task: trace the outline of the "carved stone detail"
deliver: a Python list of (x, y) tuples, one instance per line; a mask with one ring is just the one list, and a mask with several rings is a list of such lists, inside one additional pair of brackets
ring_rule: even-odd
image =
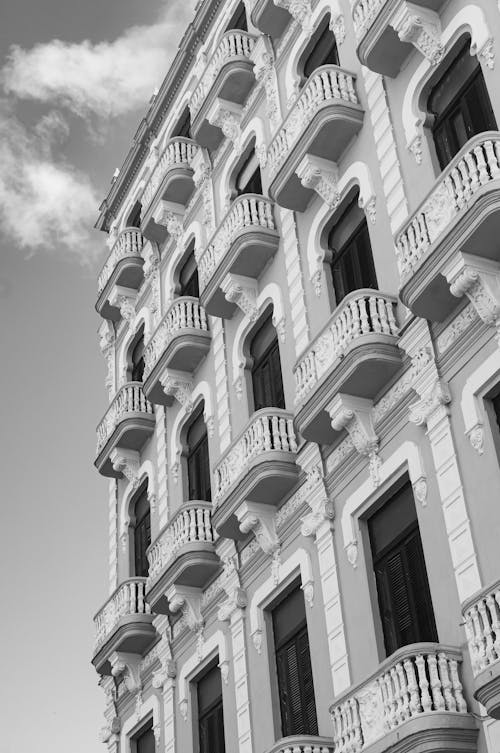
[(469, 441), (474, 450), (480, 455), (484, 455), (484, 429), (482, 424), (476, 424), (468, 433)]
[(377, 487), (379, 483), (379, 471), (381, 462), (378, 454), (379, 438), (375, 432), (373, 420), (373, 401), (344, 394), (339, 392), (327, 408), (333, 429), (338, 432), (345, 428), (351, 437), (355, 448), (359, 454), (368, 458), (370, 474), (373, 486)]
[(228, 273), (221, 283), (221, 288), (225, 295), (227, 302), (235, 303), (252, 322), (258, 320), (259, 312), (256, 303), (257, 299), (258, 289), (257, 282), (253, 279), (240, 275)]
[(203, 631), (205, 622), (201, 612), (201, 607), (202, 593), (201, 589), (187, 586), (178, 586), (174, 584), (168, 590), (166, 595), (169, 603), (169, 608), (172, 613), (181, 610), (183, 616), (188, 627), (197, 637), (197, 656), (201, 661), (203, 646)]
[(170, 369), (166, 369), (160, 378), (160, 382), (166, 395), (174, 398), (182, 405), (187, 413), (190, 413), (192, 409), (192, 402), (193, 382), (191, 377), (188, 373)]
[(109, 660), (111, 667), (111, 673), (113, 677), (123, 676), (124, 683), (130, 693), (136, 694), (140, 694), (142, 690), (142, 683), (140, 675), (140, 669), (141, 657), (140, 655), (123, 652), (113, 652), (110, 656)]
[(335, 36), (336, 41), (338, 45), (342, 45), (345, 39), (346, 32), (345, 29), (345, 22), (344, 15), (340, 13), (336, 15), (332, 12), (330, 21), (329, 28)]
[(338, 180), (338, 169), (337, 164), (328, 160), (308, 154), (306, 154), (300, 163), (297, 168), (296, 173), (303, 187), (313, 190), (321, 197), (326, 204), (332, 208), (337, 206), (339, 201)]
[(441, 26), (439, 16), (436, 12), (409, 2), (403, 2), (392, 19), (391, 24), (402, 42), (410, 43), (424, 55), (433, 65), (437, 65), (443, 57), (444, 48), (441, 42)]
[(207, 118), (210, 124), (221, 129), (224, 137), (233, 142), (234, 147), (237, 154), (241, 153), (241, 133), (240, 124), (242, 112), (242, 106), (217, 98), (208, 114)]
[(297, 457), (297, 463), (307, 475), (304, 493), (304, 498), (311, 511), (301, 518), (301, 532), (304, 537), (315, 536), (319, 529), (325, 521), (332, 521), (334, 517), (334, 507), (327, 494), (324, 477), (323, 464), (318, 445), (312, 442), (305, 445)]
[(139, 451), (120, 448), (114, 448), (110, 454), (110, 461), (115, 472), (122, 473), (125, 478), (131, 483), (133, 491), (137, 489), (139, 484), (138, 472), (140, 465), (140, 456), (138, 452)]
[(244, 502), (236, 511), (236, 516), (239, 522), (240, 530), (244, 533), (253, 532), (261, 548), (266, 554), (273, 555), (280, 550), (280, 541), (276, 529), (276, 516), (275, 511), (270, 505), (248, 502)]
[[(254, 72), (257, 82), (263, 86), (266, 96), (266, 113), (273, 125), (276, 125), (279, 113), (279, 103), (276, 74), (274, 66), (275, 58), (271, 46), (267, 44), (265, 38), (261, 37), (257, 42), (252, 53), (251, 57), (254, 62)], [(267, 161), (267, 151), (265, 145), (261, 145), (264, 165), (259, 157), (260, 166), (264, 168)]]
[(298, 22), (305, 32), (312, 33), (311, 18), (311, 5), (310, 0), (273, 0), (275, 5), (288, 11), (294, 20)]
[(164, 226), (167, 230), (167, 232), (177, 240), (181, 238), (183, 231), (182, 221), (184, 209), (183, 206), (170, 201), (161, 200), (153, 215), (154, 223)]
[(131, 322), (135, 318), (136, 312), (135, 308), (137, 299), (137, 293), (135, 290), (121, 286), (115, 285), (109, 297), (109, 304), (118, 308), (123, 321)]

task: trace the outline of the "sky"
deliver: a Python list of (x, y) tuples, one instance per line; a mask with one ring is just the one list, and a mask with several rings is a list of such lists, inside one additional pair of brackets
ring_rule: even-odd
[(122, 164), (154, 88), (159, 86), (192, 14), (193, 0), (13, 0), (0, 2), (0, 346), (3, 366), (0, 370), (0, 458), (2, 523), (0, 529), (0, 642), (3, 666), (0, 701), (3, 716), (1, 753), (105, 753), (97, 737), (103, 723), (104, 695), (97, 685), (98, 677), (90, 663), (94, 634), (92, 617), (107, 597), (107, 483), (93, 468), (96, 426), (107, 406), (104, 363), (97, 344), (96, 277), (107, 255), (104, 235), (93, 229), (100, 203), (107, 193), (114, 170)]

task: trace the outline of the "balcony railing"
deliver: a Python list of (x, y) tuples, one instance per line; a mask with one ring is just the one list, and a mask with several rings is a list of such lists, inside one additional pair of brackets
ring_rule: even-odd
[(141, 258), (141, 253), (143, 245), (143, 238), (138, 228), (133, 227), (122, 230), (113, 246), (111, 251), (98, 278), (98, 294), (101, 294), (109, 280), (119, 261), (128, 257), (133, 258)]
[(148, 558), (150, 565), (148, 583), (148, 589), (156, 581), (161, 574), (176, 558), (178, 554), (183, 548), (192, 544), (209, 544), (214, 542), (214, 535), (211, 522), (211, 503), (195, 502), (187, 503), (181, 508), (151, 546), (148, 552)]
[(234, 202), (214, 235), (213, 239), (199, 260), (198, 265), (200, 288), (203, 292), (236, 238), (247, 231), (251, 232), (262, 228), (275, 231), (275, 225), (273, 211), (273, 202), (262, 196), (247, 194), (237, 198)]
[(321, 380), (323, 376), (333, 365), (337, 359), (342, 359), (351, 343), (369, 334), (379, 334), (397, 336), (399, 330), (394, 316), (395, 298), (370, 289), (357, 290), (345, 297), (334, 312), (327, 326), (315, 340), (295, 367), (296, 392), (295, 397), (296, 403), (302, 402)]
[(118, 424), (130, 416), (134, 416), (140, 414), (152, 415), (154, 411), (152, 404), (146, 399), (140, 382), (128, 382), (120, 388), (104, 417), (97, 428), (97, 453), (98, 455), (113, 433)]
[(496, 132), (486, 132), (470, 140), (445, 169), (422, 205), (412, 216), (397, 237), (396, 242), (400, 275), (403, 285), (432, 253), (434, 244), (456, 223), (459, 216), (466, 211), (483, 186), (490, 185), (498, 181), (500, 172), (500, 135)]
[(473, 672), (475, 676), (500, 659), (500, 580), (481, 592), (464, 612), (465, 623)]
[(355, 87), (355, 76), (335, 66), (324, 66), (319, 68), (311, 75), (297, 100), (292, 107), (282, 127), (275, 136), (268, 149), (268, 166), (270, 182), (274, 179), (289, 154), (316, 113), (327, 103), (342, 102), (358, 105), (359, 103)]
[(184, 330), (195, 330), (199, 332), (208, 332), (208, 322), (204, 308), (200, 305), (198, 299), (193, 297), (181, 297), (173, 301), (146, 347), (144, 357), (145, 362), (144, 381), (150, 375), (168, 346), (176, 336), (181, 336)]
[(96, 636), (94, 650), (95, 654), (113, 633), (121, 619), (134, 615), (145, 615), (150, 614), (150, 609), (145, 599), (146, 578), (133, 578), (123, 582), (94, 617)]
[(308, 735), (300, 735), (287, 737), (275, 743), (266, 753), (334, 753), (333, 743), (331, 739)]
[[(422, 732), (431, 728), (433, 714), (463, 715), (467, 710), (457, 669), (462, 655), (455, 649), (437, 644), (414, 644), (400, 650), (386, 660), (372, 678), (348, 693), (330, 709), (334, 728), (334, 753), (343, 753), (347, 751), (358, 753), (393, 730), (398, 729), (398, 740), (403, 740), (405, 735), (404, 722), (422, 717)], [(439, 740), (446, 744), (447, 728), (453, 728), (453, 721), (447, 721), (443, 726)], [(417, 732), (414, 724), (411, 733), (412, 737)]]
[(211, 58), (199, 83), (192, 96), (190, 103), (191, 117), (194, 118), (201, 108), (214, 82), (217, 78), (223, 67), (232, 60), (237, 60), (241, 58), (249, 59), (255, 45), (256, 38), (243, 31), (227, 31), (222, 38)]
[(230, 488), (246, 474), (252, 461), (272, 451), (279, 451), (291, 454), (297, 452), (297, 446), (292, 417), (289, 413), (278, 409), (267, 408), (258, 412), (244, 432), (216, 467), (214, 471), (214, 507), (218, 506)]
[(147, 210), (157, 190), (163, 181), (167, 173), (174, 168), (191, 168), (191, 162), (199, 148), (195, 142), (189, 139), (180, 137), (177, 137), (169, 141), (155, 167), (143, 193), (142, 200), (143, 213)]

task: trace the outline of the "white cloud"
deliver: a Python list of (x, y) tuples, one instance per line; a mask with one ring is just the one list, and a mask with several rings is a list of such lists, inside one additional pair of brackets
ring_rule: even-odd
[(177, 49), (182, 34), (192, 16), (195, 0), (169, 0), (157, 24), (131, 27), (113, 41), (94, 44), (87, 40), (80, 43), (70, 43), (58, 40), (36, 45), (28, 51), (14, 45), (0, 76), (5, 91), (18, 97), (63, 106), (78, 115), (87, 118), (92, 115), (105, 118), (121, 115), (147, 103), (155, 86), (159, 86)]
[(84, 263), (93, 262), (102, 251), (102, 246), (92, 238), (91, 229), (97, 213), (99, 199), (88, 177), (63, 160), (53, 157), (52, 145), (67, 135), (67, 125), (59, 113), (52, 112), (43, 118), (31, 133), (19, 122), (8, 103), (0, 101), (0, 222), (5, 233), (21, 248), (33, 253), (42, 249), (51, 250), (60, 249)]

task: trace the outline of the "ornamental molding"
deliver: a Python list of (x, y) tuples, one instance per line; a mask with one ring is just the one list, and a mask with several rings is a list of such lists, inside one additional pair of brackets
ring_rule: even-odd
[[(279, 110), (279, 103), (277, 81), (275, 67), (275, 56), (271, 45), (263, 34), (257, 41), (250, 57), (254, 64), (253, 70), (257, 83), (263, 86), (266, 97), (266, 113), (272, 124), (277, 125)], [(264, 144), (264, 149), (267, 162), (267, 151)], [(266, 165), (261, 163), (261, 168)]]
[(276, 511), (272, 506), (259, 503), (247, 502), (243, 502), (236, 511), (236, 516), (238, 520), (240, 529), (242, 533), (253, 533), (262, 551), (272, 557), (272, 573), (274, 581), (277, 583), (279, 579), (280, 555), (281, 543), (277, 533), (276, 522)]
[(220, 577), (220, 584), (227, 597), (218, 610), (218, 621), (230, 621), (233, 616), (242, 610), (246, 608), (248, 602), (246, 592), (241, 586), (239, 571), (239, 561), (238, 554), (235, 543), (232, 539), (227, 539), (223, 538), (218, 540), (216, 547), (217, 554), (223, 564), (223, 571)]
[(165, 369), (159, 380), (166, 396), (174, 398), (184, 409), (186, 413), (191, 413), (193, 406), (192, 396), (194, 386), (193, 381), (189, 373), (170, 369)]
[(443, 270), (443, 274), (446, 278), (450, 286), (450, 291), (455, 297), (459, 298), (466, 295), (480, 318), (486, 325), (495, 327), (497, 341), (500, 345), (500, 263), (491, 260), (461, 252), (458, 252)]
[(224, 293), (226, 300), (231, 303), (235, 303), (248, 318), (252, 322), (257, 321), (259, 314), (259, 310), (257, 305), (258, 287), (256, 280), (242, 275), (228, 273), (221, 283), (221, 288)]
[(310, 0), (273, 0), (274, 4), (279, 8), (282, 8), (289, 12), (292, 17), (302, 28), (304, 32), (311, 34), (313, 30), (313, 26), (311, 23), (311, 4)]
[(202, 590), (198, 588), (185, 586), (179, 586), (174, 584), (168, 590), (166, 594), (168, 600), (170, 612), (174, 613), (181, 611), (182, 615), (189, 630), (196, 635), (196, 640), (197, 657), (201, 661), (203, 654), (203, 633), (205, 622), (201, 610)]
[(444, 47), (441, 41), (442, 31), (439, 15), (431, 10), (410, 2), (402, 2), (390, 23), (398, 35), (401, 41), (411, 44), (427, 58), (433, 66), (437, 65), (442, 59), (444, 52)]
[(328, 496), (325, 483), (323, 464), (318, 445), (314, 443), (307, 443), (297, 456), (297, 463), (306, 475), (306, 481), (303, 488), (303, 499), (311, 510), (301, 518), (301, 532), (304, 537), (315, 536), (326, 521), (330, 523), (334, 517), (334, 507)]
[(140, 675), (140, 666), (142, 658), (141, 655), (123, 652), (114, 652), (110, 655), (109, 660), (111, 667), (111, 673), (113, 677), (118, 677), (122, 676), (127, 690), (131, 693), (141, 694), (142, 690), (142, 681)]
[(336, 433), (346, 429), (350, 436), (354, 446), (359, 454), (369, 459), (369, 466), (370, 476), (374, 488), (379, 485), (379, 473), (381, 462), (378, 452), (379, 446), (379, 438), (374, 429), (373, 412), (373, 401), (368, 399), (356, 397), (339, 392), (327, 407), (332, 427)]
[(133, 491), (137, 489), (139, 485), (139, 481), (140, 455), (138, 451), (118, 447), (112, 450), (110, 454), (110, 460), (114, 471), (123, 475), (130, 483)]
[(242, 149), (241, 140), (241, 130), (240, 126), (242, 115), (242, 106), (219, 98), (217, 97), (207, 115), (208, 122), (213, 126), (220, 128), (224, 136), (233, 143), (236, 154), (240, 154)]
[(184, 207), (180, 204), (164, 200), (160, 200), (152, 216), (155, 223), (166, 228), (168, 234), (178, 240), (183, 236), (183, 225)]
[(162, 689), (170, 681), (174, 681), (177, 674), (176, 664), (173, 658), (171, 639), (171, 631), (168, 617), (164, 615), (158, 615), (153, 620), (153, 624), (159, 635), (161, 636), (157, 651), (157, 655), (160, 662), (160, 669), (155, 670), (152, 675), (152, 686), (156, 689)]
[(338, 185), (339, 181), (339, 172), (337, 164), (329, 160), (312, 155), (306, 154), (296, 169), (296, 174), (304, 188), (314, 190), (330, 208), (334, 208), (338, 205), (340, 198)]
[(332, 10), (329, 26), (330, 31), (334, 34), (337, 44), (338, 45), (342, 45), (345, 40), (346, 33), (345, 26), (345, 19), (343, 14), (339, 12), (335, 13), (333, 9)]
[(122, 320), (129, 322), (134, 320), (136, 313), (137, 292), (133, 289), (128, 288), (123, 286), (115, 285), (109, 297), (109, 304), (119, 309)]

